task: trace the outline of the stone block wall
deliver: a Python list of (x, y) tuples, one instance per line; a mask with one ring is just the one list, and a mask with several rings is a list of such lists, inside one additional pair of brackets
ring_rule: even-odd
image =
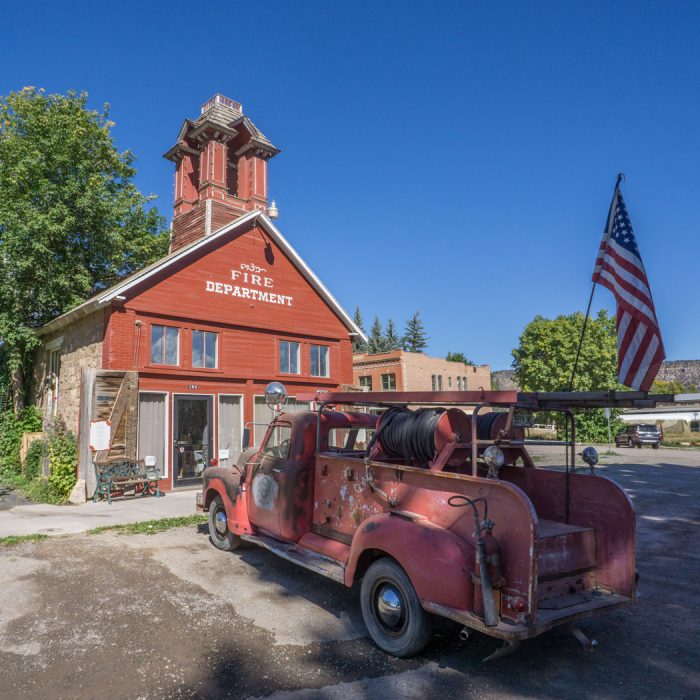
[(32, 402), (40, 408), (46, 416), (48, 409), (46, 403), (48, 395), (47, 387), (48, 359), (49, 353), (46, 349), (46, 345), (57, 338), (63, 337), (61, 346), (58, 405), (58, 414), (65, 421), (67, 428), (77, 436), (78, 432), (81, 382), (81, 371), (82, 367), (98, 369), (102, 367), (102, 355), (105, 324), (105, 311), (99, 310), (71, 324), (62, 330), (42, 338), (44, 344), (35, 354), (33, 376)]

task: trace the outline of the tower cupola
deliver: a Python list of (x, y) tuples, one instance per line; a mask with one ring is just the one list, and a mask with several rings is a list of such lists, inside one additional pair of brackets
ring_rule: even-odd
[(171, 240), (171, 252), (193, 241), (210, 234), (244, 214), (256, 209), (265, 210), (268, 205), (268, 185), (267, 168), (269, 159), (280, 152), (244, 113), (240, 103), (217, 93), (201, 107), (199, 118), (184, 121), (175, 145), (163, 156), (176, 164), (174, 206)]

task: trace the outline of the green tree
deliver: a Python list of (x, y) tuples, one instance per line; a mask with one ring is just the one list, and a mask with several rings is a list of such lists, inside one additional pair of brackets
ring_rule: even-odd
[(677, 381), (656, 380), (653, 384), (651, 390), (653, 393), (666, 394), (671, 394), (694, 393), (697, 391), (697, 386), (693, 384), (685, 385)]
[[(353, 353), (362, 353), (367, 352), (367, 343), (359, 336), (354, 336), (352, 341)], [(357, 326), (365, 333), (361, 312), (359, 306), (356, 306), (354, 317), (354, 320)]]
[(370, 330), (368, 344), (368, 352), (371, 354), (381, 353), (387, 351), (387, 340), (384, 334), (381, 322), (379, 317), (375, 316), (374, 321)]
[(393, 320), (389, 319), (386, 325), (385, 335), (386, 351), (390, 351), (402, 348), (402, 338), (397, 333), (395, 324)]
[(113, 143), (107, 105), (101, 113), (87, 108), (87, 94), (45, 95), (42, 89), (26, 88), (0, 99), (0, 285), (0, 343), (6, 351), (15, 411), (22, 407), (31, 352), (39, 344), (36, 329), (95, 293), (167, 253), (168, 237), (164, 219), (149, 204), (152, 198), (142, 195), (132, 181), (135, 174), (133, 153), (119, 152)]
[[(567, 391), (584, 320), (584, 315), (578, 312), (568, 316), (560, 316), (552, 320), (538, 316), (526, 326), (520, 338), (519, 347), (513, 350), (515, 378), (522, 391)], [(615, 390), (625, 389), (617, 381), (617, 347), (615, 319), (602, 309), (595, 318), (589, 318), (573, 387), (574, 391)], [(576, 415), (577, 427), (577, 439), (584, 441), (607, 441), (607, 421), (602, 410), (579, 411)], [(555, 418), (559, 427), (563, 427), (563, 418), (558, 413)], [(616, 422), (612, 430), (619, 429), (621, 424)], [(620, 412), (613, 411), (613, 419)]]
[(427, 346), (428, 337), (426, 333), (418, 311), (407, 322), (403, 339), (403, 349), (409, 352), (422, 352)]
[(463, 363), (467, 365), (474, 366), (475, 362), (467, 358), (463, 353), (459, 352), (455, 352), (455, 353), (448, 351), (445, 360), (453, 362), (458, 362)]

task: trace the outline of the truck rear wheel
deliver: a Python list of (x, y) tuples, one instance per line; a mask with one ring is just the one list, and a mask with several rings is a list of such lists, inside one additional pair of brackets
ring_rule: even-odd
[(212, 543), (219, 549), (225, 551), (232, 551), (238, 548), (241, 543), (241, 538), (230, 531), (228, 526), (225, 508), (221, 497), (217, 495), (212, 501), (209, 508), (209, 532)]
[(361, 605), (364, 621), (372, 639), (379, 648), (392, 655), (403, 658), (416, 655), (426, 647), (431, 635), (431, 622), (429, 614), (423, 609), (413, 586), (407, 574), (396, 562), (389, 558), (383, 558), (374, 562), (367, 571), (363, 579), (361, 589)]

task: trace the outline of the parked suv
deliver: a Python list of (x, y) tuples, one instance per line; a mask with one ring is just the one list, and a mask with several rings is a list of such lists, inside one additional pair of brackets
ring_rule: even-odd
[(616, 447), (624, 446), (641, 448), (644, 445), (651, 445), (654, 449), (658, 449), (663, 436), (662, 430), (659, 426), (652, 424), (638, 424), (628, 426), (620, 433), (615, 437)]

